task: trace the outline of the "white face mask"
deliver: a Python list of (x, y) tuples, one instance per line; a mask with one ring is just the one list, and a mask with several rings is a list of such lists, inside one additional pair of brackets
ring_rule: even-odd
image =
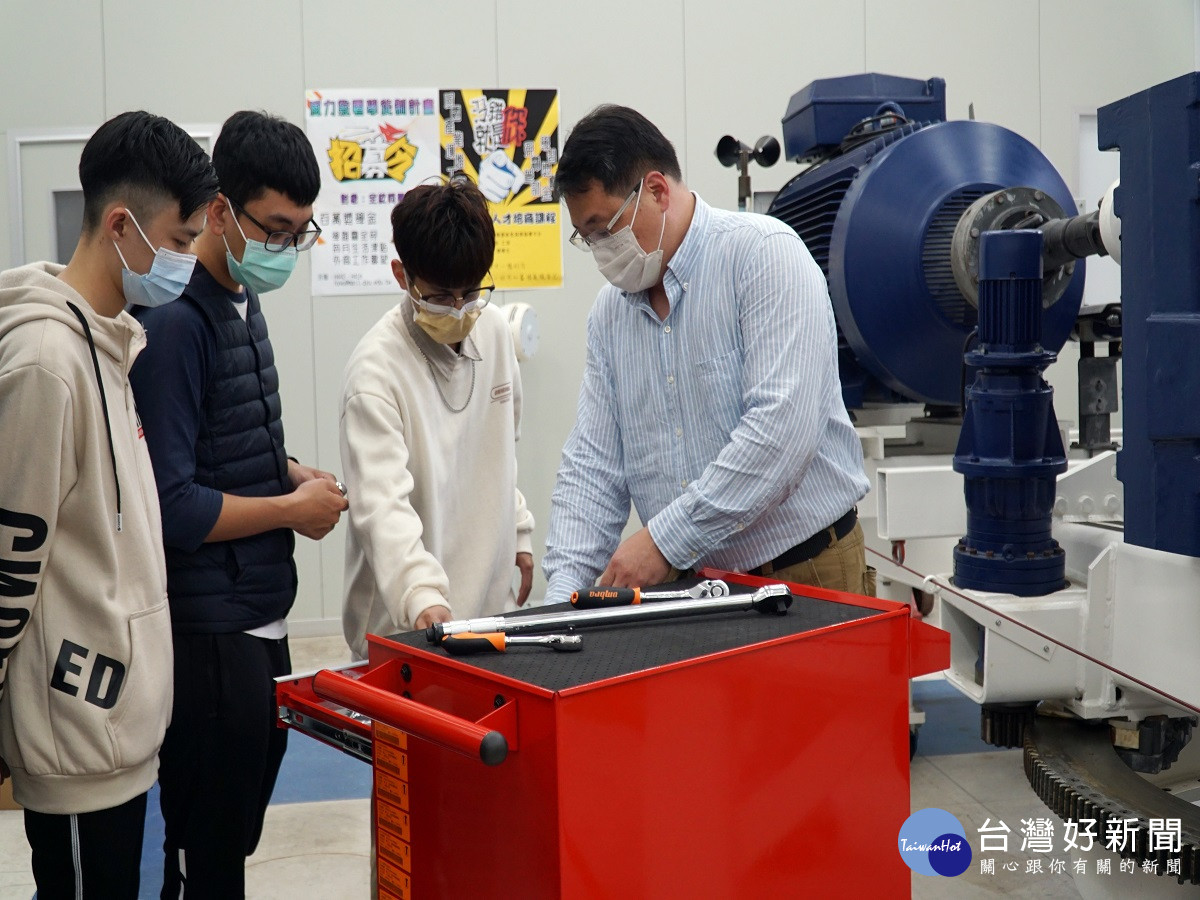
[(661, 274), (663, 253), (662, 242), (665, 231), (666, 210), (663, 214), (663, 222), (657, 250), (649, 254), (641, 247), (631, 229), (638, 211), (643, 183), (638, 186), (638, 195), (633, 218), (630, 225), (592, 244), (590, 248), (602, 275), (617, 288), (630, 293), (637, 293), (648, 289), (658, 282)]

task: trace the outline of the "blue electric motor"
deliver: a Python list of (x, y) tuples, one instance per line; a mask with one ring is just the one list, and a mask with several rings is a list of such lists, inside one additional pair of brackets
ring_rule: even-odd
[[(816, 81), (793, 96), (783, 123), (787, 158), (813, 164), (782, 187), (767, 211), (795, 228), (826, 275), (839, 329), (839, 365), (846, 405), (856, 409), (868, 402), (913, 402), (956, 408), (961, 405), (962, 361), (968, 339), (977, 325), (978, 239), (986, 230), (1041, 229), (1075, 215), (1074, 199), (1056, 170), (1033, 144), (1001, 126), (973, 121), (945, 121), (945, 82), (868, 74)], [(1072, 254), (1060, 253), (1063, 241), (1046, 234), (1047, 261), (1043, 280), (1042, 348), (1057, 352), (1071, 333), (1083, 292), (1083, 267)]]

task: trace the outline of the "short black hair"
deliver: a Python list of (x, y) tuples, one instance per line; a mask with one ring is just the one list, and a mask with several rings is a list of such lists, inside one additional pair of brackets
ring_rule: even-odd
[(80, 157), (79, 175), (84, 197), (83, 230), (89, 234), (100, 225), (104, 207), (115, 199), (121, 199), (148, 220), (169, 198), (178, 201), (182, 221), (186, 220), (217, 196), (217, 178), (208, 155), (182, 128), (165, 118), (143, 111), (129, 111), (117, 115), (100, 126), (87, 142)]
[(315, 200), (320, 190), (320, 173), (312, 147), (303, 130), (280, 117), (257, 111), (243, 110), (232, 115), (223, 124), (213, 149), (213, 162), (219, 179), (221, 192), (228, 198), (243, 207), (270, 189), (278, 191), (300, 206), (310, 206)]
[(421, 185), (407, 192), (391, 213), (393, 241), (402, 264), (410, 278), (418, 278), (440, 287), (461, 288), (479, 285), (492, 266), (495, 248), (495, 232), (492, 214), (482, 193), (471, 181), (461, 177), (442, 184)]
[(682, 176), (675, 149), (658, 128), (641, 114), (631, 108), (610, 104), (596, 107), (577, 123), (566, 142), (560, 157), (555, 178), (556, 194), (559, 198), (587, 192), (593, 180), (600, 183), (606, 193), (615, 196), (627, 195), (648, 172), (658, 171), (678, 181)]

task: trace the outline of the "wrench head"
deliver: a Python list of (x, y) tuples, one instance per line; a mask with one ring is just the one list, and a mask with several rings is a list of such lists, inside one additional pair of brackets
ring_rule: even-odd
[(708, 596), (716, 598), (730, 596), (730, 590), (727, 583), (722, 580), (712, 580), (707, 583), (709, 590)]
[(791, 592), (785, 584), (779, 583), (760, 587), (752, 594), (751, 606), (760, 612), (785, 615), (792, 602)]
[(576, 652), (582, 650), (582, 639), (580, 635), (575, 634), (549, 635), (548, 645), (556, 652)]
[(705, 580), (693, 587), (688, 592), (694, 599), (704, 599), (724, 597), (729, 595), (730, 593), (727, 583), (722, 580)]

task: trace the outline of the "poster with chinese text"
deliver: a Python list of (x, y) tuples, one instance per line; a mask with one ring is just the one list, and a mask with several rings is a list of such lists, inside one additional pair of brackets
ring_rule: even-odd
[(314, 295), (387, 294), (397, 290), (389, 265), (394, 253), (391, 244), (390, 211), (408, 190), (436, 176), (464, 175), (479, 185), (492, 210), (497, 242), (492, 278), (498, 289), (557, 287), (562, 285), (561, 211), (553, 196), (558, 156), (559, 93), (551, 89), (391, 89), (310, 90), (306, 94), (306, 128), (323, 175), (316, 220), (323, 230), (322, 239), (312, 251), (312, 287)]
[(389, 266), (392, 258), (390, 211), (409, 189), (441, 174), (439, 124), (435, 88), (310, 90), (306, 92), (306, 129), (321, 171), (321, 190), (316, 206), (316, 219), (324, 234), (311, 252), (313, 295), (387, 294), (399, 291)]
[(561, 210), (553, 196), (559, 149), (558, 138), (559, 108), (556, 89), (441, 89), (440, 102), (443, 173), (450, 176), (462, 173), (477, 183), (491, 205), (496, 232), (496, 251), (492, 275), (498, 289), (520, 289), (562, 286)]

